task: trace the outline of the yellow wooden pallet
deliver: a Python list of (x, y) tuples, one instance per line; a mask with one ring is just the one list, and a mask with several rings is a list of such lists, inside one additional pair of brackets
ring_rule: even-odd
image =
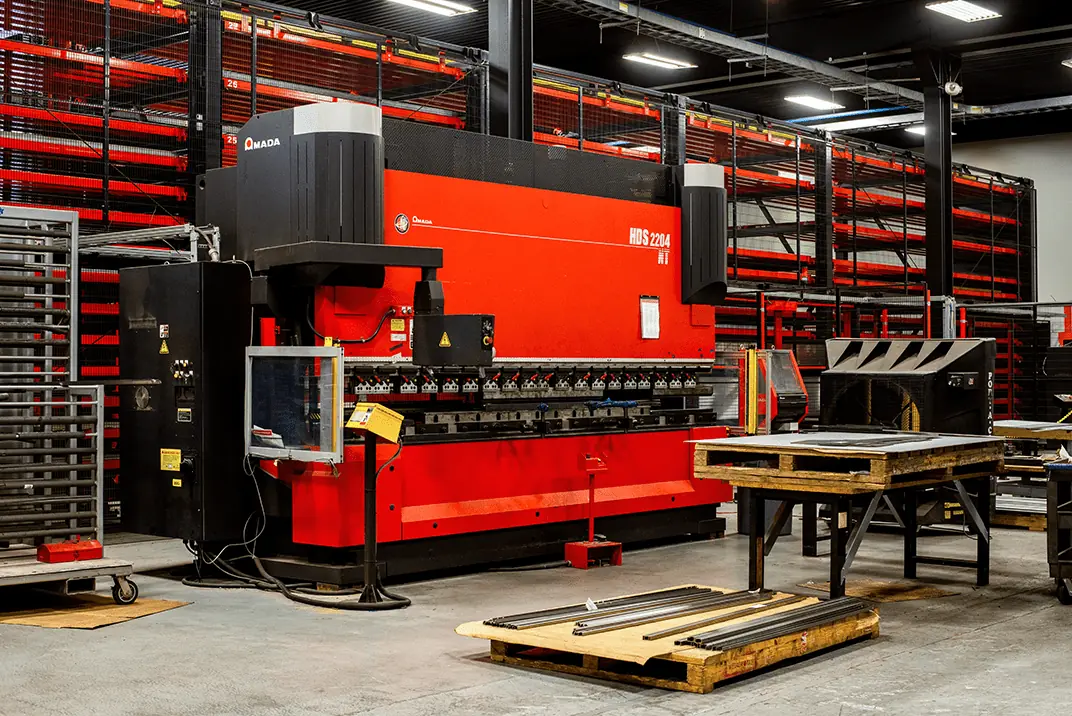
[[(918, 437), (906, 436), (910, 440), (919, 440), (908, 449), (867, 448), (868, 440), (884, 439), (885, 435), (874, 437), (838, 433), (826, 435), (819, 434), (782, 435), (696, 442), (694, 472), (697, 478), (722, 479), (736, 486), (773, 489), (789, 489), (846, 494), (856, 494), (914, 486), (923, 486), (1002, 473), (1004, 446), (1000, 440), (967, 438), (959, 445), (952, 436)], [(860, 441), (860, 447), (845, 446), (829, 447), (812, 444), (818, 440)]]
[[(587, 636), (573, 636), (571, 623), (517, 630), (488, 626), (479, 621), (462, 624), (456, 630), (457, 634), (490, 640), (490, 657), (493, 662), (626, 683), (706, 694), (723, 681), (743, 676), (781, 662), (802, 657), (848, 643), (879, 636), (878, 609), (806, 631), (722, 652), (675, 645), (674, 641), (709, 628), (703, 628), (653, 641), (643, 641), (643, 635), (673, 626), (691, 623), (710, 615), (719, 615), (717, 611)], [(816, 598), (762, 614), (767, 615), (800, 608), (820, 601)], [(745, 623), (746, 617), (725, 624)], [(730, 607), (723, 611), (731, 612), (740, 607)], [(790, 595), (776, 594), (775, 599)]]

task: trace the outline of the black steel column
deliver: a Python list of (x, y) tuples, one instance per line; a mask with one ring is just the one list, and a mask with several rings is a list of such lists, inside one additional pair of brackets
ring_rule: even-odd
[(188, 159), (188, 170), (193, 177), (204, 172), (208, 169), (220, 168), (222, 159), (222, 37), (221, 0), (193, 0), (189, 6), (188, 81), (189, 92)]
[(748, 491), (747, 499), (749, 522), (749, 591), (761, 590), (764, 585), (765, 531), (764, 511), (765, 499), (761, 490), (753, 489)]
[(804, 502), (802, 505), (802, 556), (809, 557), (818, 557), (818, 515), (819, 505), (814, 502)]
[(917, 494), (914, 488), (903, 489), (902, 518), (904, 526), (904, 578), (909, 579), (915, 579), (917, 575)]
[(820, 145), (816, 142), (814, 155), (815, 165), (815, 285), (820, 288), (831, 289), (834, 285), (834, 272), (833, 267), (834, 247), (833, 166), (831, 145), (827, 143)]
[(845, 596), (845, 583), (843, 570), (845, 562), (851, 525), (852, 511), (851, 501), (846, 497), (839, 496), (831, 501), (832, 519), (830, 534), (831, 541), (830, 550), (830, 598), (837, 598)]
[(667, 95), (661, 114), (661, 160), (663, 164), (674, 166), (685, 164), (686, 159), (686, 98), (678, 95)]
[(111, 56), (112, 52), (111, 37), (112, 33), (111, 20), (111, 0), (105, 0), (103, 7), (104, 33), (103, 62), (103, 98), (101, 155), (102, 163), (102, 221), (105, 227), (110, 227), (110, 138), (111, 82)]
[[(926, 211), (926, 279), (933, 296), (952, 296), (954, 287), (953, 228), (952, 106), (953, 98), (944, 87), (958, 75), (960, 62), (959, 58), (940, 52), (929, 52), (916, 57), (924, 84), (925, 113)], [(941, 327), (943, 302), (933, 301), (932, 306), (932, 327)]]
[(533, 93), (532, 89), (533, 51), (533, 0), (488, 0), (490, 134), (531, 142), (533, 127)]
[[(465, 130), (478, 133), (488, 133), (486, 112), (487, 112), (488, 81), (487, 68), (483, 68), (476, 68), (470, 72), (465, 82), (466, 86), (466, 105)], [(484, 51), (474, 51), (473, 62), (486, 62), (487, 56)]]

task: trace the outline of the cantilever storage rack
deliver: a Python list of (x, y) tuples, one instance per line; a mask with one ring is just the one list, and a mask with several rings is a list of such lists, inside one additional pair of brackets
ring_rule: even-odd
[[(314, 102), (366, 102), (380, 105), (387, 116), (477, 132), (488, 130), (487, 67), (484, 52), (357, 25), (264, 2), (214, 4), (176, 0), (8, 0), (0, 6), (0, 202), (77, 210), (84, 232), (181, 225), (192, 219), (192, 179), (205, 168), (235, 163), (237, 131), (252, 114)], [(924, 165), (919, 155), (635, 87), (540, 66), (533, 73), (535, 142), (647, 161), (718, 163), (725, 167), (730, 201), (729, 275), (738, 294), (717, 314), (720, 342), (803, 348), (815, 345), (836, 326), (838, 334), (921, 335), (926, 333)], [(954, 175), (955, 297), (959, 302), (1015, 302), (1035, 299), (1034, 188), (1030, 180), (959, 166)], [(116, 261), (84, 261), (84, 377), (109, 377), (117, 373)], [(873, 297), (898, 297), (881, 310)]]

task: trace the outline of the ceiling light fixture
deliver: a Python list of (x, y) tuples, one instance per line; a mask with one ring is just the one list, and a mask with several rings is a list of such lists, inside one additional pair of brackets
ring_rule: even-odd
[(696, 68), (697, 65), (651, 53), (645, 52), (639, 53), (632, 53), (624, 55), (622, 59), (667, 69), (671, 69), (675, 70)]
[(976, 4), (962, 0), (945, 0), (945, 1), (929, 3), (926, 8), (946, 15), (961, 21), (970, 23), (1003, 17), (1001, 14)]
[(1068, 68), (1072, 68), (1072, 59), (1067, 59), (1061, 62), (1062, 65)]
[(908, 127), (904, 130), (908, 133), (919, 135), (926, 135), (926, 126), (920, 125), (914, 126)]
[(392, 0), (392, 2), (427, 11), (449, 17), (476, 12), (475, 8), (450, 0)]
[(845, 109), (845, 106), (826, 100), (809, 96), (789, 96), (784, 98), (785, 101), (806, 106), (818, 110), (828, 110)]

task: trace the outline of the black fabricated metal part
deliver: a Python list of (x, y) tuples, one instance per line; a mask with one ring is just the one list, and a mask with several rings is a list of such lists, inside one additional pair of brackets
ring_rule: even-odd
[(386, 266), (414, 267), (431, 272), (443, 266), (443, 250), (438, 248), (315, 241), (260, 247), (253, 252), (253, 268), (256, 273), (270, 273), (273, 282), (293, 286), (315, 286), (319, 285), (383, 287)]
[(477, 314), (416, 314), (412, 320), (413, 342), (413, 364), (420, 366), (491, 366), (494, 355), (494, 316)]
[[(124, 467), (121, 488), (125, 529), (139, 533), (201, 541), (241, 541), (243, 523), (253, 510), (253, 481), (243, 474), (243, 353), (250, 336), (250, 274), (242, 264), (202, 262), (125, 269), (120, 272), (120, 355), (121, 375), (120, 396), (121, 459)], [(162, 450), (181, 450), (181, 461), (178, 471), (164, 469)]]
[[(826, 342), (829, 369), (821, 375), (820, 391), (822, 396), (821, 423), (827, 425), (874, 426), (901, 430), (908, 429), (911, 416), (918, 412), (918, 431), (986, 435), (993, 433), (993, 386), (997, 345), (995, 339), (833, 339)], [(963, 384), (971, 374), (975, 376), (980, 390), (965, 390)]]

